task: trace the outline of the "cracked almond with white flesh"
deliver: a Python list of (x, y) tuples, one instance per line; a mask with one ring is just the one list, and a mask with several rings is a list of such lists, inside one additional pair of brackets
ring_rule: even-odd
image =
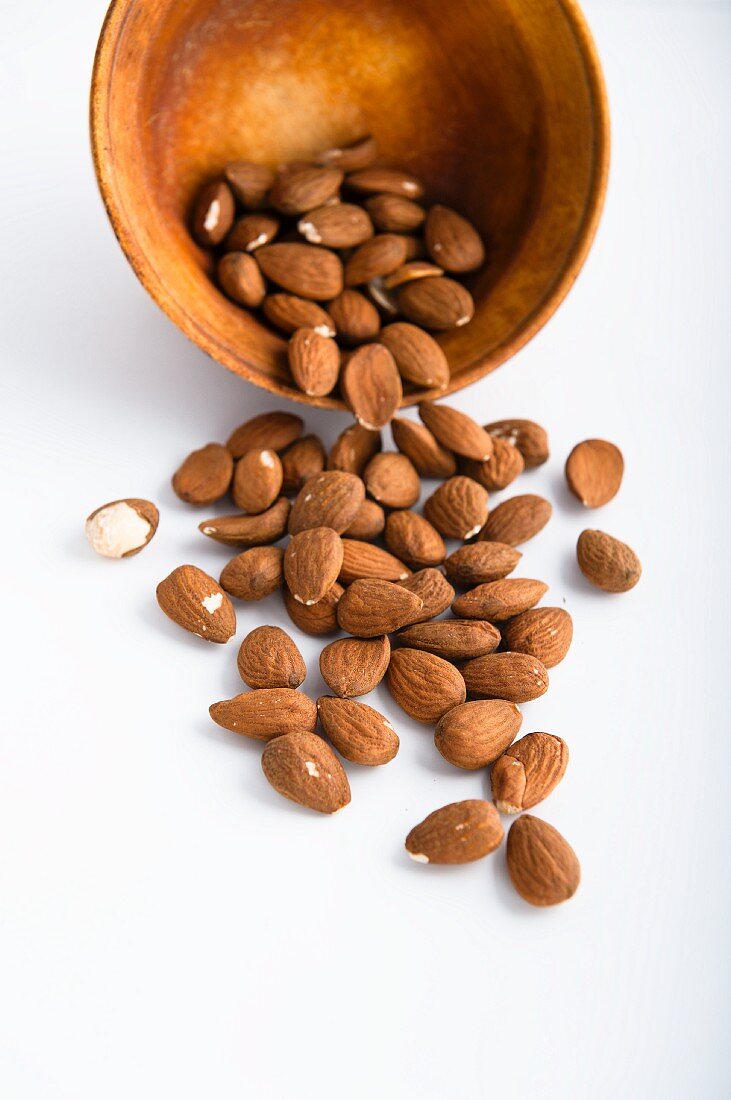
[(493, 455), (488, 461), (480, 462), (469, 459), (463, 460), (461, 467), (463, 473), (473, 478), (481, 484), (489, 491), (500, 491), (509, 486), (524, 470), (524, 460), (517, 448), (497, 437), (493, 437)]
[(268, 321), (282, 331), (290, 335), (300, 328), (307, 327), (312, 328), (323, 336), (335, 337), (337, 331), (334, 321), (329, 314), (315, 302), (286, 293), (278, 293), (266, 296), (263, 303), (263, 312)]
[(501, 638), (499, 630), (488, 622), (475, 620), (464, 620), (454, 619), (414, 624), (399, 632), (398, 637), (399, 644), (433, 653), (447, 660), (455, 662), (466, 661), (491, 653), (498, 648)]
[(499, 438), (513, 446), (518, 450), (523, 458), (526, 469), (534, 468), (545, 463), (549, 456), (549, 448), (547, 432), (540, 425), (533, 421), (524, 419), (505, 419), (486, 424), (485, 429), (495, 438)]
[(387, 518), (385, 528), (385, 541), (390, 551), (412, 568), (419, 569), (438, 565), (445, 560), (446, 550), (443, 538), (427, 519), (413, 511), (402, 510), (393, 512)]
[(305, 165), (295, 167), (288, 165), (276, 177), (268, 196), (268, 201), (277, 211), (286, 215), (297, 215), (322, 206), (337, 194), (343, 179), (343, 172), (336, 168)]
[(299, 297), (318, 301), (325, 301), (336, 297), (343, 290), (343, 266), (341, 260), (334, 252), (310, 244), (276, 242), (256, 250), (256, 259), (265, 276), (284, 290)]
[(334, 641), (324, 648), (320, 655), (319, 664), (322, 677), (328, 686), (338, 697), (356, 697), (364, 695), (375, 689), (384, 677), (389, 662), (391, 649), (388, 637), (384, 635), (376, 638), (364, 639), (350, 637)]
[(380, 431), (367, 429), (357, 422), (349, 426), (338, 436), (329, 453), (327, 466), (329, 470), (333, 470), (350, 473), (360, 476), (371, 458), (380, 451), (382, 443)]
[(466, 540), (476, 535), (485, 525), (488, 515), (488, 495), (486, 490), (471, 478), (458, 475), (444, 482), (427, 500), (424, 505), (424, 513), (429, 522), (444, 536)]
[(275, 688), (298, 688), (304, 681), (307, 674), (306, 665), (298, 648), (289, 635), (279, 627), (266, 625), (254, 629), (243, 639), (238, 653), (237, 666), (242, 680), (252, 689)]
[(395, 757), (399, 748), (399, 739), (390, 722), (374, 708), (354, 700), (322, 695), (317, 702), (319, 717), (325, 733), (337, 750), (345, 759), (361, 765), (376, 766), (386, 764)]
[(250, 213), (236, 220), (224, 243), (224, 247), (227, 252), (243, 252), (250, 253), (274, 240), (280, 228), (281, 223), (279, 218), (267, 213)]
[(250, 309), (258, 309), (266, 295), (266, 285), (257, 261), (249, 253), (238, 251), (227, 253), (221, 257), (217, 265), (217, 276), (219, 285), (226, 295), (234, 301)]
[(236, 506), (250, 515), (258, 515), (270, 508), (278, 497), (282, 489), (283, 475), (282, 463), (276, 451), (264, 448), (249, 451), (236, 463), (232, 487), (232, 497)]
[(494, 764), (491, 776), (492, 790), (497, 808), (501, 813), (515, 814), (531, 808), (541, 802), (554, 790), (565, 774), (569, 757), (568, 746), (561, 738), (547, 733), (538, 732), (529, 734), (514, 743)]
[(105, 557), (117, 559), (130, 557), (141, 551), (152, 539), (157, 529), (159, 521), (159, 512), (155, 505), (148, 501), (140, 498), (126, 498), (121, 500), (110, 502), (98, 508), (88, 516), (85, 522), (85, 533), (90, 545), (95, 552)]
[(363, 503), (355, 517), (344, 533), (346, 537), (370, 542), (380, 536), (384, 529), (385, 523), (385, 514), (383, 508), (375, 502), (367, 499)]
[(235, 557), (224, 567), (220, 577), (220, 585), (230, 596), (247, 601), (258, 601), (265, 598), (281, 587), (283, 582), (283, 562), (284, 552), (280, 547), (270, 546), (252, 547)]
[(232, 698), (212, 704), (208, 710), (214, 722), (231, 731), (256, 740), (269, 740), (294, 731), (305, 730), (314, 731), (317, 721), (317, 709), (314, 701), (302, 692), (291, 688), (263, 688), (244, 692)]
[(374, 236), (374, 228), (367, 211), (358, 205), (342, 202), (311, 210), (300, 219), (297, 226), (298, 230), (309, 243), (336, 249), (347, 249), (359, 246)]
[(369, 167), (378, 156), (378, 145), (376, 139), (370, 135), (366, 135), (343, 147), (333, 147), (320, 153), (316, 159), (319, 164), (337, 167), (344, 172), (353, 172)]
[(621, 451), (611, 442), (599, 439), (590, 439), (575, 445), (566, 462), (565, 474), (570, 490), (585, 507), (594, 508), (602, 506), (614, 498), (620, 489), (624, 470), (624, 461)]
[(172, 477), (172, 487), (177, 496), (188, 503), (197, 504), (208, 504), (216, 502), (226, 494), (229, 488), (233, 473), (233, 460), (227, 448), (217, 443), (210, 443), (203, 447), (190, 453)]
[(247, 209), (254, 210), (262, 206), (269, 191), (274, 182), (274, 173), (271, 169), (256, 163), (244, 161), (237, 161), (227, 165), (224, 173), (228, 183), (239, 202)]
[(505, 578), (509, 574), (516, 568), (522, 556), (518, 550), (504, 543), (484, 541), (480, 541), (469, 545), (461, 547), (446, 558), (445, 567), (447, 575), (451, 581), (465, 587), (469, 587)]
[(328, 309), (336, 325), (340, 341), (349, 344), (356, 344), (374, 340), (380, 332), (381, 322), (378, 311), (371, 301), (359, 291), (352, 288), (346, 288), (339, 296), (328, 303)]
[(609, 593), (620, 593), (629, 591), (638, 583), (642, 570), (638, 556), (628, 545), (605, 533), (597, 530), (584, 530), (579, 537), (577, 545), (577, 558), (580, 569), (589, 582)]
[(426, 212), (422, 206), (402, 196), (385, 193), (373, 196), (365, 201), (365, 206), (376, 228), (381, 232), (391, 232), (401, 234), (414, 232), (422, 226), (426, 218)]
[(301, 417), (285, 412), (273, 411), (258, 415), (243, 423), (232, 433), (226, 444), (234, 459), (239, 459), (248, 451), (260, 448), (268, 448), (279, 452), (285, 449), (302, 435), (304, 425)]
[(462, 284), (444, 276), (411, 280), (400, 287), (397, 293), (398, 308), (408, 321), (434, 331), (443, 331), (468, 324), (473, 319), (475, 308), (474, 301), (470, 293)]
[(293, 535), (314, 527), (330, 527), (340, 535), (356, 516), (365, 498), (365, 486), (359, 476), (339, 471), (328, 471), (307, 480), (294, 501), (289, 519), (289, 532)]
[(438, 441), (450, 451), (465, 458), (481, 461), (487, 461), (493, 453), (493, 441), (489, 434), (465, 413), (446, 405), (441, 405), (423, 401), (418, 408), (420, 418)]
[(262, 754), (262, 768), (265, 776), (273, 788), (284, 797), (307, 808), (326, 814), (336, 813), (350, 802), (351, 796), (349, 784), (345, 771), (332, 750), (322, 738), (310, 732), (295, 731), (269, 741)]
[(343, 563), (343, 544), (338, 534), (329, 527), (315, 527), (295, 534), (290, 540), (284, 554), (284, 575), (289, 590), (296, 601), (308, 605), (316, 604), (323, 598), (337, 580)]
[(545, 667), (550, 669), (564, 659), (571, 644), (573, 632), (573, 626), (570, 614), (562, 608), (550, 607), (542, 607), (529, 610), (508, 621), (502, 629), (503, 639), (507, 649), (511, 651), (526, 653), (537, 658)]
[(427, 248), (434, 261), (448, 271), (462, 274), (477, 270), (485, 262), (485, 249), (480, 235), (471, 223), (459, 213), (446, 206), (435, 204), (428, 212), (424, 232)]
[(484, 619), (495, 622), (503, 622), (535, 606), (548, 590), (548, 585), (541, 581), (527, 578), (507, 578), (481, 584), (458, 597), (453, 603), (453, 613), (458, 617), (465, 618)]
[(415, 862), (438, 864), (463, 864), (483, 858), (499, 847), (504, 835), (503, 829), (497, 810), (491, 802), (474, 799), (449, 804), (431, 813), (407, 835), (405, 845), (408, 853)]
[(240, 547), (254, 547), (275, 542), (285, 534), (291, 506), (288, 500), (280, 498), (266, 511), (257, 515), (230, 515), (211, 518), (199, 524), (199, 530), (208, 537), (225, 545)]
[(465, 701), (466, 689), (461, 673), (451, 663), (427, 651), (408, 648), (401, 648), (392, 652), (386, 678), (389, 689), (394, 699), (408, 715), (420, 722), (431, 723), (438, 721), (446, 712)]
[(345, 182), (346, 186), (360, 193), (367, 194), (391, 194), (411, 199), (418, 199), (424, 194), (424, 187), (416, 177), (397, 169), (371, 167), (353, 173), (347, 176)]
[(347, 287), (359, 286), (389, 274), (406, 263), (407, 248), (403, 237), (393, 234), (380, 234), (372, 237), (359, 246), (346, 262), (344, 272), (344, 282)]
[(377, 339), (386, 346), (393, 356), (402, 378), (420, 387), (443, 389), (448, 385), (450, 378), (450, 368), (444, 351), (432, 336), (417, 326), (402, 321), (385, 326)]
[(461, 668), (469, 695), (481, 698), (500, 699), (515, 703), (524, 703), (537, 699), (547, 692), (549, 684), (548, 673), (544, 665), (536, 658), (528, 654), (513, 652), (501, 652), (488, 654), (469, 661)]
[(235, 214), (235, 205), (233, 195), (225, 180), (215, 180), (204, 186), (198, 195), (193, 212), (192, 223), (193, 234), (200, 244), (208, 248), (218, 246), (232, 227)]
[(378, 579), (360, 579), (354, 581), (346, 590), (338, 602), (337, 617), (341, 629), (356, 637), (372, 638), (391, 633), (414, 620), (423, 607), (422, 599), (402, 585)]
[(514, 821), (509, 830), (506, 849), (508, 870), (515, 889), (524, 900), (533, 905), (543, 907), (561, 903), (574, 895), (580, 883), (580, 865), (576, 854), (560, 833), (548, 823), (525, 813)]
[(421, 490), (421, 483), (417, 472), (410, 460), (404, 455), (398, 452), (383, 452), (373, 457), (364, 470), (363, 479), (368, 493), (379, 503), (390, 508), (409, 508), (418, 501)]
[(234, 608), (228, 596), (214, 579), (194, 565), (184, 565), (177, 568), (157, 586), (156, 594), (159, 606), (170, 619), (184, 629), (210, 642), (227, 643), (236, 632), (236, 616)]
[(451, 604), (455, 596), (455, 590), (448, 582), (442, 573), (436, 567), (427, 567), (416, 572), (407, 580), (399, 582), (400, 586), (417, 595), (421, 603), (420, 607), (408, 621), (409, 624), (421, 623), (431, 619), (444, 612)]
[(323, 636), (336, 633), (339, 628), (337, 618), (337, 605), (344, 592), (343, 586), (336, 582), (319, 602), (311, 605), (307, 605), (297, 602), (286, 587), (283, 593), (285, 608), (291, 620), (302, 632), (311, 636)]
[(496, 541), (515, 546), (530, 540), (545, 527), (552, 515), (552, 504), (536, 494), (524, 494), (504, 500), (492, 511), (480, 536), (481, 540)]
[(492, 763), (510, 746), (520, 729), (522, 722), (522, 714), (514, 703), (502, 700), (478, 700), (463, 703), (447, 712), (437, 724), (434, 737), (436, 748), (449, 763), (466, 770), (478, 770)]
[(394, 360), (388, 349), (379, 344), (367, 344), (358, 348), (343, 366), (341, 374), (341, 392), (346, 403), (357, 421), (365, 428), (375, 431), (385, 426), (399, 407), (402, 397), (401, 379)]
[(298, 388), (310, 396), (323, 396), (329, 394), (337, 383), (340, 367), (340, 353), (338, 345), (333, 338), (322, 335), (312, 328), (303, 328), (296, 331), (290, 339), (288, 346), (288, 358), (291, 374)]
[(402, 265), (393, 272), (382, 279), (385, 290), (394, 290), (408, 282), (416, 279), (443, 276), (444, 272), (442, 268), (423, 260), (410, 260)]
[(444, 479), (453, 476), (457, 470), (457, 465), (453, 454), (439, 443), (431, 432), (423, 425), (407, 419), (395, 418), (390, 422), (394, 442), (400, 452), (409, 457), (419, 474), (425, 477)]
[(325, 467), (326, 457), (323, 445), (319, 438), (313, 435), (308, 435), (292, 444), (284, 453), (281, 458), (283, 479), (282, 490), (286, 493), (297, 493), (306, 480), (322, 472)]
[(357, 579), (374, 578), (389, 581), (399, 581), (407, 579), (411, 574), (411, 570), (400, 560), (388, 551), (364, 541), (347, 538), (341, 540), (343, 551), (342, 563), (338, 579), (341, 584), (348, 585)]

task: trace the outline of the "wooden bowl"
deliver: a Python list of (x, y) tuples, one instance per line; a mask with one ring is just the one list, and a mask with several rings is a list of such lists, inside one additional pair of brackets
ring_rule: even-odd
[[(581, 12), (572, 0), (282, 0), (113, 0), (101, 33), (92, 81), (91, 124), (94, 161), (101, 192), (117, 238), (143, 285), (183, 332), (218, 362), (263, 388), (312, 405), (344, 407), (339, 397), (309, 398), (294, 386), (287, 370), (285, 341), (262, 322), (227, 300), (213, 283), (211, 258), (191, 238), (188, 227), (191, 202), (200, 185), (234, 159), (251, 159), (273, 166), (373, 132), (379, 140), (383, 162), (404, 167), (425, 180), (429, 199), (449, 203), (470, 217), (489, 243), (488, 263), (469, 283), (477, 305), (473, 322), (439, 338), (451, 363), (450, 393), (474, 381), (508, 359), (538, 331), (568, 292), (589, 250), (604, 202), (609, 154), (608, 111), (599, 61)], [(412, 389), (403, 399), (410, 405), (428, 394)]]

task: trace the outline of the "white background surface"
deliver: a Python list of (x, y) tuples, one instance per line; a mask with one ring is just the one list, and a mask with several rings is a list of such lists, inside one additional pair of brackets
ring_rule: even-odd
[[(523, 731), (547, 729), (567, 739), (572, 759), (564, 782), (538, 812), (564, 832), (582, 859), (584, 882), (573, 901), (552, 911), (533, 911), (512, 893), (501, 853), (469, 867), (443, 870), (412, 865), (401, 851), (406, 830), (441, 803), (489, 792), (483, 775), (451, 771), (434, 750), (430, 730), (407, 721), (381, 689), (371, 701), (390, 715), (402, 736), (401, 754), (384, 770), (350, 769), (353, 804), (334, 820), (310, 815), (278, 799), (260, 775), (259, 748), (211, 725), (207, 704), (239, 690), (234, 647), (209, 647), (172, 626), (155, 606), (154, 584), (184, 560), (218, 572), (228, 553), (196, 534), (196, 517), (173, 497), (167, 478), (189, 448), (219, 437), (271, 401), (208, 361), (171, 326), (138, 285), (113, 239), (96, 193), (87, 147), (86, 110), (90, 63), (104, 5), (96, 0), (51, 4), (28, 0), (5, 11), (0, 60), (4, 96), (0, 217), (2, 222), (3, 670), (0, 783), (0, 1093), (9, 1100), (163, 1097), (370, 1098), (714, 1098), (727, 1097), (729, 832), (728, 617), (730, 178), (731, 7), (724, 3), (585, 3), (606, 66), (614, 123), (613, 170), (605, 217), (589, 264), (560, 313), (517, 359), (455, 401), (484, 420), (511, 415), (534, 417), (551, 430), (552, 462), (519, 484), (554, 500), (555, 519), (525, 551), (521, 572), (551, 582), (551, 602), (568, 606), (575, 619), (575, 645), (542, 700), (526, 706)], [(129, 495), (150, 496), (163, 510), (160, 531), (148, 551), (122, 564), (96, 559), (82, 538), (82, 518), (101, 502)], [(604, 511), (585, 515), (563, 489), (562, 462), (575, 441), (596, 434), (620, 443), (628, 465), (623, 491)], [(616, 599), (588, 589), (574, 566), (573, 545), (583, 526), (602, 526), (636, 547), (646, 570), (637, 590)], [(239, 638), (261, 620), (287, 625), (277, 600), (240, 608)], [(347, 418), (310, 415), (308, 424), (331, 442)], [(315, 645), (304, 642), (310, 694), (321, 692)]]

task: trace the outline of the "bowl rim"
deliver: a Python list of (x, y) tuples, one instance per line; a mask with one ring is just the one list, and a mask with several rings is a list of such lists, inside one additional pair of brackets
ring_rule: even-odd
[[(346, 410), (346, 403), (338, 397), (313, 397), (262, 372), (251, 363), (221, 346), (199, 327), (167, 287), (128, 228), (116, 192), (108, 121), (111, 78), (120, 35), (134, 0), (111, 0), (101, 28), (94, 59), (90, 93), (89, 120), (93, 165), (101, 197), (114, 233), (138, 279), (156, 303), (181, 331), (206, 354), (236, 374), (260, 388), (306, 405)], [(426, 399), (442, 398), (466, 388), (510, 359), (544, 327), (567, 296), (583, 267), (593, 243), (603, 211), (609, 175), (611, 135), (608, 95), (598, 51), (586, 18), (577, 0), (557, 0), (574, 35), (584, 66), (595, 122), (592, 177), (581, 223), (560, 273), (535, 307), (522, 321), (517, 329), (499, 345), (478, 358), (443, 390), (421, 390), (404, 394), (401, 407), (408, 407)]]

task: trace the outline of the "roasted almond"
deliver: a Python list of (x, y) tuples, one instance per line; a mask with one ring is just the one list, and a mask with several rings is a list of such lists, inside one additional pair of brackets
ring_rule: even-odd
[(268, 688), (244, 692), (232, 698), (212, 704), (209, 708), (210, 716), (218, 725), (247, 737), (258, 740), (269, 740), (297, 730), (314, 730), (317, 722), (317, 710), (314, 701), (300, 691), (289, 688)]
[(298, 329), (291, 337), (288, 346), (288, 360), (293, 379), (300, 390), (310, 396), (323, 396), (330, 393), (337, 383), (340, 367), (340, 354), (338, 346), (334, 339), (320, 334), (312, 328)]
[(256, 258), (265, 276), (290, 293), (306, 299), (327, 300), (336, 297), (343, 289), (343, 268), (340, 259), (334, 252), (310, 244), (277, 242), (257, 250)]
[(493, 765), (491, 777), (492, 789), (497, 809), (502, 813), (515, 814), (531, 808), (546, 798), (556, 787), (565, 773), (568, 762), (568, 747), (561, 738), (545, 733), (530, 733), (514, 743)]
[(552, 668), (563, 660), (571, 644), (573, 632), (573, 626), (570, 614), (562, 608), (542, 607), (526, 611), (507, 622), (502, 629), (503, 640), (508, 650), (529, 654), (539, 660), (547, 668)]
[(337, 605), (344, 592), (343, 586), (336, 582), (321, 600), (311, 605), (306, 605), (296, 601), (288, 589), (284, 589), (284, 601), (286, 610), (291, 620), (303, 633), (313, 636), (321, 636), (336, 633), (338, 629), (337, 612)]
[(450, 451), (461, 456), (479, 461), (486, 461), (491, 457), (493, 450), (493, 441), (489, 434), (465, 413), (446, 405), (441, 405), (430, 402), (422, 402), (418, 409), (420, 418), (438, 441)]
[(577, 559), (582, 573), (593, 584), (607, 592), (615, 593), (626, 592), (633, 588), (639, 581), (642, 571), (639, 559), (633, 550), (623, 542), (603, 532), (596, 530), (584, 530), (579, 537), (577, 545)]
[(233, 472), (233, 460), (227, 448), (217, 443), (209, 443), (204, 447), (189, 454), (173, 476), (172, 486), (177, 496), (188, 503), (199, 504), (211, 504), (222, 498), (229, 489)]
[(488, 495), (485, 489), (470, 478), (458, 475), (447, 480), (428, 498), (424, 505), (424, 515), (443, 536), (465, 540), (475, 536), (483, 527), (488, 517)]
[(327, 736), (341, 755), (347, 760), (364, 765), (376, 766), (385, 764), (394, 758), (399, 748), (399, 739), (390, 722), (374, 708), (351, 699), (322, 696), (317, 700), (318, 712), (322, 726)]
[(486, 619), (495, 622), (502, 622), (519, 614), (534, 606), (548, 590), (548, 585), (541, 581), (525, 578), (507, 578), (481, 584), (460, 596), (453, 603), (453, 613), (460, 618)]
[(252, 547), (235, 557), (224, 567), (220, 577), (221, 587), (230, 595), (246, 601), (258, 601), (267, 597), (282, 586), (283, 578), (283, 560), (284, 552), (281, 548), (272, 546)]
[(419, 598), (421, 605), (409, 619), (409, 624), (426, 622), (445, 611), (451, 604), (455, 595), (455, 591), (438, 569), (433, 567), (429, 567), (414, 573), (408, 580), (399, 582), (400, 586), (415, 594)]
[(157, 529), (159, 521), (159, 512), (155, 505), (141, 498), (127, 498), (122, 500), (112, 501), (98, 508), (88, 516), (85, 522), (85, 534), (93, 550), (102, 556), (119, 559), (133, 556), (142, 550), (152, 539)]
[(205, 535), (225, 545), (242, 547), (259, 546), (275, 542), (285, 534), (291, 506), (285, 498), (280, 498), (266, 511), (257, 515), (230, 515), (211, 518), (199, 524), (199, 530)]
[(249, 451), (259, 448), (267, 448), (280, 452), (301, 436), (303, 429), (303, 421), (300, 417), (290, 413), (274, 411), (257, 415), (239, 426), (232, 434), (226, 444), (234, 459), (240, 458)]
[(492, 510), (480, 537), (485, 540), (501, 542), (513, 546), (521, 544), (532, 538), (543, 529), (551, 517), (552, 509), (551, 503), (536, 494), (524, 494), (507, 499)]
[(515, 703), (524, 703), (539, 698), (548, 690), (549, 683), (547, 669), (537, 658), (525, 653), (502, 652), (488, 654), (469, 661), (462, 669), (468, 693), (473, 696), (506, 700)]
[(169, 618), (184, 629), (208, 641), (219, 643), (227, 643), (236, 631), (236, 614), (230, 599), (214, 579), (194, 565), (183, 565), (173, 570), (157, 587), (156, 593), (159, 606)]
[(241, 678), (250, 687), (255, 689), (270, 688), (297, 688), (303, 683), (307, 674), (306, 665), (298, 648), (289, 635), (279, 627), (266, 625), (254, 629), (243, 640), (238, 653), (237, 664)]
[(419, 474), (425, 477), (436, 478), (448, 478), (456, 473), (456, 462), (451, 452), (442, 446), (425, 426), (410, 420), (395, 418), (390, 422), (394, 442), (398, 449), (409, 457)]
[(279, 172), (269, 193), (268, 200), (273, 207), (281, 213), (288, 215), (295, 215), (320, 207), (337, 194), (343, 179), (342, 170), (333, 167), (304, 165), (294, 168), (287, 166), (286, 170)]
[(276, 451), (264, 448), (250, 450), (237, 461), (234, 475), (232, 489), (232, 495), (235, 505), (250, 515), (258, 515), (270, 508), (281, 492), (283, 480), (282, 463)]
[(460, 704), (446, 713), (437, 725), (434, 738), (437, 749), (446, 760), (456, 766), (468, 770), (475, 770), (485, 767), (499, 757), (509, 746), (519, 731), (522, 723), (522, 716), (516, 704), (501, 700), (478, 700)]
[(422, 516), (415, 512), (402, 510), (389, 514), (385, 527), (385, 541), (390, 551), (412, 568), (421, 568), (438, 565), (445, 559), (446, 551), (444, 541), (436, 529)]
[(384, 276), (383, 283), (386, 290), (393, 290), (415, 279), (441, 276), (445, 273), (440, 267), (422, 260), (413, 260), (405, 263), (388, 275)]
[(427, 248), (434, 261), (450, 272), (465, 273), (473, 271), (481, 267), (485, 260), (485, 249), (480, 235), (468, 220), (449, 207), (436, 204), (428, 212), (424, 232)]
[(362, 207), (348, 203), (338, 203), (311, 210), (299, 220), (297, 228), (309, 243), (336, 249), (346, 249), (358, 246), (373, 237), (374, 229), (369, 215)]
[(419, 199), (423, 194), (424, 188), (420, 181), (408, 173), (396, 169), (371, 167), (353, 173), (347, 176), (345, 182), (348, 187), (360, 193), (369, 194), (375, 194), (379, 193), (392, 194), (412, 199)]
[(385, 524), (385, 514), (383, 508), (374, 501), (368, 499), (364, 501), (354, 519), (346, 529), (344, 535), (350, 538), (366, 541), (371, 541), (375, 539), (383, 532)]
[(398, 452), (385, 452), (376, 455), (370, 460), (363, 474), (363, 479), (368, 493), (382, 505), (392, 508), (408, 508), (419, 500), (421, 486), (418, 474), (408, 457)]
[(380, 316), (375, 306), (361, 292), (347, 287), (339, 296), (329, 303), (328, 308), (336, 326), (340, 340), (346, 343), (359, 343), (371, 340), (378, 336), (381, 325)]
[(613, 443), (598, 439), (590, 439), (576, 445), (571, 452), (566, 463), (565, 474), (570, 490), (585, 507), (595, 508), (604, 505), (615, 497), (621, 485), (624, 469), (624, 460), (621, 452)]
[(350, 257), (345, 264), (344, 277), (345, 285), (351, 287), (368, 283), (370, 280), (385, 276), (394, 271), (406, 262), (406, 245), (402, 237), (394, 234), (379, 234), (361, 244)]
[(345, 172), (353, 172), (370, 166), (378, 155), (378, 145), (376, 139), (369, 134), (343, 147), (334, 147), (320, 153), (316, 159), (319, 164), (333, 166), (338, 168)]
[(235, 205), (233, 195), (225, 180), (214, 180), (204, 186), (199, 193), (193, 210), (192, 223), (193, 234), (202, 246), (213, 247), (221, 243), (233, 224), (235, 213)]
[(547, 823), (528, 814), (524, 814), (513, 822), (508, 834), (507, 845), (507, 866), (513, 885), (522, 898), (534, 906), (548, 906), (565, 901), (576, 893), (580, 880), (580, 864), (573, 850), (557, 830)]
[(519, 419), (508, 419), (497, 421), (485, 425), (486, 430), (495, 438), (499, 438), (516, 448), (524, 459), (525, 468), (534, 468), (546, 462), (549, 456), (549, 449), (547, 433), (541, 426), (531, 420)]
[(339, 534), (352, 522), (365, 498), (365, 488), (362, 480), (355, 475), (339, 471), (329, 471), (317, 475), (305, 482), (294, 502), (289, 520), (289, 532), (293, 535), (313, 527), (330, 527)]
[(372, 196), (365, 201), (365, 206), (376, 228), (381, 232), (410, 233), (420, 228), (426, 218), (426, 211), (419, 205), (409, 199), (396, 195), (386, 193)]
[(483, 858), (499, 847), (504, 835), (501, 822), (494, 804), (481, 800), (467, 800), (446, 805), (430, 814), (408, 834), (405, 844), (409, 856), (417, 862), (439, 864), (462, 864)]
[(324, 597), (338, 579), (343, 561), (343, 544), (338, 534), (329, 527), (315, 527), (300, 532), (292, 536), (284, 554), (284, 575), (288, 588), (295, 600), (306, 605), (316, 604)]
[(338, 603), (337, 612), (338, 623), (343, 630), (356, 637), (371, 638), (390, 633), (415, 620), (423, 606), (421, 598), (401, 585), (378, 579), (360, 579), (354, 581), (345, 591)]
[(416, 720), (425, 723), (438, 721), (447, 711), (464, 702), (466, 695), (466, 688), (460, 672), (451, 663), (427, 651), (409, 648), (393, 650), (386, 676), (388, 686), (394, 699), (406, 713)]
[(262, 768), (268, 781), (275, 790), (286, 798), (317, 812), (332, 814), (346, 806), (350, 801), (351, 795), (347, 776), (338, 759), (324, 740), (313, 733), (302, 731), (295, 731), (269, 741), (262, 754)]
[(385, 426), (399, 407), (402, 396), (401, 380), (394, 360), (388, 349), (379, 344), (366, 344), (358, 348), (343, 366), (341, 376), (341, 392), (346, 403), (359, 423), (367, 429), (376, 430)]
[(265, 166), (251, 162), (239, 161), (227, 165), (224, 174), (231, 189), (242, 206), (251, 210), (260, 208), (263, 204), (269, 190), (274, 182), (274, 172)]
[(475, 307), (471, 294), (463, 285), (447, 277), (436, 277), (409, 281), (400, 287), (397, 296), (399, 308), (407, 320), (431, 330), (441, 331), (468, 324), (474, 315)]
[(274, 240), (280, 228), (280, 219), (273, 215), (266, 213), (250, 213), (236, 220), (224, 243), (224, 247), (227, 252), (243, 252), (250, 253)]
[(357, 579), (374, 578), (390, 581), (405, 580), (411, 572), (402, 561), (387, 551), (368, 542), (349, 538), (342, 540), (343, 558), (338, 580), (345, 586)]
[(266, 285), (259, 266), (254, 258), (246, 252), (232, 251), (222, 256), (217, 265), (217, 276), (219, 284), (226, 295), (238, 303), (250, 309), (256, 309), (261, 305), (266, 294)]
[(345, 429), (338, 437), (329, 453), (328, 460), (328, 469), (351, 473), (360, 476), (371, 457), (381, 450), (381, 436), (379, 431), (366, 428), (358, 423), (354, 423)]
[(505, 543), (484, 541), (480, 541), (460, 548), (447, 557), (444, 563), (447, 575), (451, 581), (465, 587), (469, 587), (504, 578), (516, 568), (522, 556), (520, 552)]
[(461, 465), (462, 472), (468, 476), (472, 477), (490, 491), (500, 491), (512, 483), (524, 471), (524, 460), (517, 448), (497, 437), (493, 437), (493, 454), (489, 460), (482, 462), (469, 459), (464, 459)]
[(423, 650), (452, 661), (465, 661), (493, 652), (499, 645), (501, 636), (497, 628), (488, 622), (452, 619), (417, 624), (407, 627), (398, 634), (398, 641), (407, 647)]
[(405, 244), (406, 250), (406, 262), (409, 263), (413, 261), (421, 260), (425, 259), (427, 255), (425, 246), (422, 238), (407, 234), (400, 234)]
[(428, 333), (412, 324), (398, 322), (387, 326), (382, 330), (378, 338), (380, 343), (384, 344), (392, 354), (402, 378), (420, 387), (443, 389), (449, 384), (450, 370), (446, 356), (438, 343)]
[(340, 697), (355, 697), (365, 695), (376, 688), (384, 677), (389, 663), (391, 649), (388, 637), (384, 636), (369, 639), (351, 638), (340, 639), (331, 643), (323, 649), (320, 655), (319, 664), (322, 677), (333, 692)]
[(315, 302), (286, 293), (277, 293), (264, 298), (263, 311), (268, 321), (285, 333), (291, 334), (300, 328), (307, 327), (312, 328), (321, 335), (332, 337), (336, 335), (336, 327), (334, 321), (326, 311)]
[(297, 493), (306, 480), (324, 471), (326, 459), (324, 448), (319, 438), (313, 435), (308, 435), (292, 444), (284, 453), (281, 458), (283, 479), (282, 490), (287, 493)]

